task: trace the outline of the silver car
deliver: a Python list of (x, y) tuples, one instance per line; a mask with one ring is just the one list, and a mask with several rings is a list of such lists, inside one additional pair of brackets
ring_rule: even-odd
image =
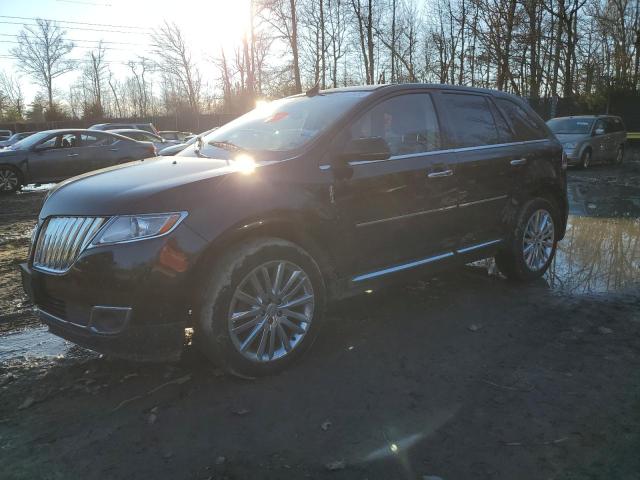
[(18, 191), (25, 184), (55, 182), (90, 171), (126, 162), (156, 156), (156, 150), (153, 144), (134, 140), (118, 135), (106, 132), (87, 130), (66, 129), (38, 132), (0, 151), (0, 193), (12, 193)]
[(136, 140), (149, 142), (153, 143), (157, 150), (159, 151), (167, 147), (181, 143), (177, 141), (168, 140), (158, 135), (153, 134), (147, 131), (136, 129), (113, 129), (108, 131), (120, 135)]
[(27, 137), (31, 135), (36, 132), (19, 132), (21, 133), (16, 133), (11, 136), (6, 140), (4, 140), (0, 141), (0, 147), (4, 148), (10, 146)]
[(569, 165), (577, 165), (586, 169), (591, 163), (622, 163), (624, 156), (624, 147), (627, 135), (625, 125), (620, 117), (609, 115), (594, 115), (590, 116), (580, 116), (560, 117), (549, 120), (547, 125), (563, 146)]

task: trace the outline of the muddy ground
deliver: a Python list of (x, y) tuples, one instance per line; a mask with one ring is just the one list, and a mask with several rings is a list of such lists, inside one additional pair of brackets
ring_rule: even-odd
[(553, 267), (544, 279), (527, 285), (513, 285), (496, 274), (491, 262), (467, 267), (431, 279), (359, 297), (334, 306), (316, 345), (300, 365), (276, 377), (247, 381), (224, 376), (188, 347), (180, 364), (144, 365), (102, 358), (54, 337), (37, 325), (21, 289), (15, 267), (27, 255), (29, 235), (45, 193), (35, 191), (0, 199), (0, 360), (0, 479), (258, 479), (262, 478), (409, 479), (640, 479), (640, 161), (632, 151), (623, 167), (596, 166), (586, 171), (570, 171), (571, 224)]

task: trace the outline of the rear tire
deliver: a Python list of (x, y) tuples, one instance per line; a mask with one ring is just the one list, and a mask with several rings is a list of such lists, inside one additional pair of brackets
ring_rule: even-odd
[(592, 155), (592, 151), (588, 149), (583, 152), (580, 162), (580, 167), (583, 169), (587, 169), (591, 163)]
[(518, 213), (514, 227), (504, 246), (495, 257), (496, 264), (501, 272), (510, 280), (523, 281), (529, 281), (541, 277), (547, 270), (555, 254), (557, 245), (557, 226), (561, 224), (558, 220), (557, 210), (553, 203), (546, 199), (538, 197), (527, 201)]
[(212, 273), (205, 284), (197, 314), (197, 322), (193, 341), (205, 356), (232, 374), (243, 377), (255, 377), (277, 373), (296, 361), (313, 343), (321, 326), (325, 299), (325, 287), (318, 265), (306, 251), (291, 242), (277, 238), (258, 238), (236, 246), (215, 261), (211, 269)]
[(19, 171), (15, 168), (11, 166), (0, 166), (0, 194), (11, 194), (15, 193), (21, 189), (22, 185), (21, 175)]

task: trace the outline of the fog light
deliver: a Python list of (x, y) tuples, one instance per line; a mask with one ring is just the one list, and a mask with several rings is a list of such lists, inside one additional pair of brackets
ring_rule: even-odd
[(94, 306), (91, 311), (89, 326), (91, 329), (98, 333), (109, 334), (115, 334), (120, 332), (125, 329), (129, 321), (132, 309), (127, 307)]

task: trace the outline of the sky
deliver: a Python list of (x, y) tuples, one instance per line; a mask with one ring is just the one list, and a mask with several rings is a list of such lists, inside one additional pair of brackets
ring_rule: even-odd
[[(176, 23), (182, 29), (205, 79), (213, 82), (218, 76), (214, 66), (208, 59), (212, 56), (218, 56), (222, 47), (230, 48), (240, 43), (249, 23), (249, 0), (40, 0), (0, 0), (0, 70), (23, 78), (22, 83), (26, 101), (30, 102), (39, 89), (29, 78), (22, 75), (17, 68), (14, 60), (8, 57), (11, 48), (16, 46), (16, 36), (25, 24), (33, 24), (36, 17), (59, 21), (59, 25), (66, 30), (68, 38), (77, 45), (69, 58), (82, 59), (101, 39), (107, 48), (105, 57), (116, 78), (128, 74), (126, 62), (140, 55), (149, 55), (152, 30), (162, 25), (165, 20)], [(71, 72), (54, 80), (54, 88), (65, 93), (77, 77), (79, 72)]]

